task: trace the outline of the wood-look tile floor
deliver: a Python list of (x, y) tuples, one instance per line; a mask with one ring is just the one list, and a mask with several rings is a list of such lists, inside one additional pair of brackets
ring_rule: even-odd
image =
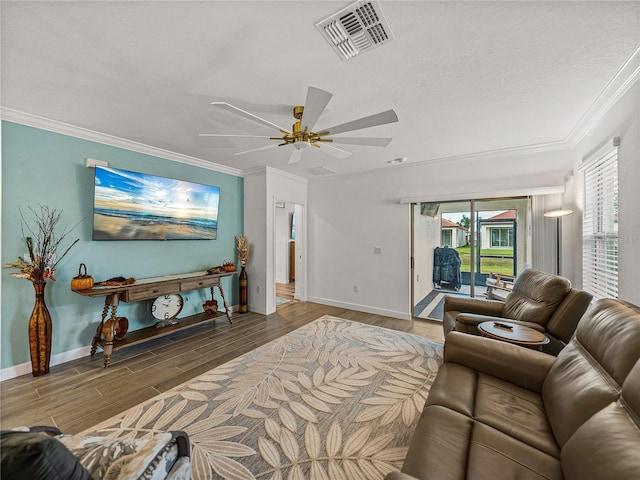
[(23, 376), (0, 382), (0, 426), (3, 430), (20, 426), (47, 425), (56, 426), (66, 433), (78, 433), (131, 407), (170, 389), (236, 357), (325, 315), (330, 315), (360, 322), (412, 333), (443, 341), (442, 323), (419, 319), (411, 321), (403, 320), (306, 302), (292, 302), (278, 307), (277, 313), (266, 316), (253, 313), (235, 314), (231, 325), (221, 314), (212, 321), (150, 341), (114, 351), (109, 368), (103, 368), (103, 356), (101, 350), (92, 358), (86, 357), (52, 367), (49, 374), (41, 377)]
[(276, 296), (287, 299), (293, 300), (295, 296), (295, 282), (291, 282), (287, 284), (276, 283)]

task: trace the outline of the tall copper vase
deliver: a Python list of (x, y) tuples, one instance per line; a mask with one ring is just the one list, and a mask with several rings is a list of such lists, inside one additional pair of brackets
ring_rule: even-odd
[(245, 267), (242, 265), (239, 281), (239, 291), (240, 295), (239, 308), (239, 313), (248, 313), (248, 279)]
[(50, 357), (51, 353), (52, 323), (50, 315), (45, 302), (44, 295), (46, 281), (40, 282), (33, 282), (35, 293), (35, 305), (29, 323), (29, 342), (33, 376), (39, 376), (49, 373)]

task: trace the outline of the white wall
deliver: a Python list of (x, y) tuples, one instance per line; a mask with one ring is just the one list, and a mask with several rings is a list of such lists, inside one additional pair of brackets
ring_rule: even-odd
[(307, 183), (306, 179), (288, 174), (267, 167), (245, 174), (244, 191), (245, 195), (244, 210), (245, 235), (253, 242), (255, 254), (247, 270), (249, 277), (249, 311), (268, 315), (275, 312), (276, 247), (275, 218), (275, 201), (283, 201), (298, 204), (296, 208), (296, 250), (299, 261), (296, 266), (296, 295), (304, 302), (307, 298), (307, 283), (306, 279), (307, 265), (307, 223), (305, 217), (307, 213)]
[[(491, 158), (467, 159), (416, 166), (409, 164), (386, 168), (378, 172), (360, 176), (318, 178), (309, 182), (309, 279), (309, 300), (402, 318), (410, 318), (410, 205), (398, 203), (401, 197), (428, 197), (434, 199), (463, 199), (480, 196), (492, 197), (495, 192), (503, 192), (507, 189), (527, 194), (538, 188), (561, 184), (565, 175), (572, 168), (573, 156), (570, 148), (553, 151), (523, 154), (505, 154)], [(374, 247), (382, 247), (382, 255), (374, 255)]]
[[(577, 145), (574, 166), (574, 177), (569, 199), (573, 204), (577, 213), (567, 218), (564, 224), (563, 235), (569, 228), (573, 237), (580, 238), (583, 201), (583, 177), (579, 169), (580, 163), (603, 145), (611, 145), (613, 137), (620, 137), (618, 182), (619, 196), (619, 298), (640, 306), (640, 123), (640, 82), (636, 81), (620, 100), (598, 121)], [(566, 253), (572, 255), (576, 276), (581, 277), (582, 272), (580, 256), (581, 252), (578, 248)]]
[(246, 270), (248, 278), (248, 309), (253, 312), (266, 314), (267, 259), (271, 253), (268, 249), (267, 240), (267, 225), (270, 219), (273, 223), (273, 215), (267, 200), (267, 178), (265, 169), (244, 176), (244, 234), (252, 245), (251, 256)]

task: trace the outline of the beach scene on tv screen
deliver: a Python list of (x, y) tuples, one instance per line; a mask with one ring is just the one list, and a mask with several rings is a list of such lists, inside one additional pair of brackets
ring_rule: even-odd
[(93, 233), (93, 240), (175, 240), (216, 239), (217, 235), (219, 196), (219, 187), (211, 186), (118, 169), (96, 166), (95, 181)]

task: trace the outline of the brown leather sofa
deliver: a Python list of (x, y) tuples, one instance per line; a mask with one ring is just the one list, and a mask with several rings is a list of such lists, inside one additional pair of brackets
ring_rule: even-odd
[(387, 480), (511, 479), (624, 480), (640, 479), (640, 308), (622, 301), (608, 299), (597, 301), (582, 319), (573, 338), (557, 357), (491, 339), (453, 332), (445, 339), (444, 362), (438, 373), (411, 441), (402, 471), (389, 474)]
[(517, 277), (513, 289), (504, 302), (500, 301), (450, 296), (445, 296), (443, 323), (445, 337), (453, 330), (476, 335), (480, 335), (477, 325), (485, 321), (496, 321), (516, 323), (536, 329), (546, 334), (550, 341), (544, 348), (545, 353), (557, 354), (571, 338), (580, 319), (587, 309), (592, 299), (592, 295), (584, 291), (572, 288), (569, 280), (563, 277), (527, 268)]

